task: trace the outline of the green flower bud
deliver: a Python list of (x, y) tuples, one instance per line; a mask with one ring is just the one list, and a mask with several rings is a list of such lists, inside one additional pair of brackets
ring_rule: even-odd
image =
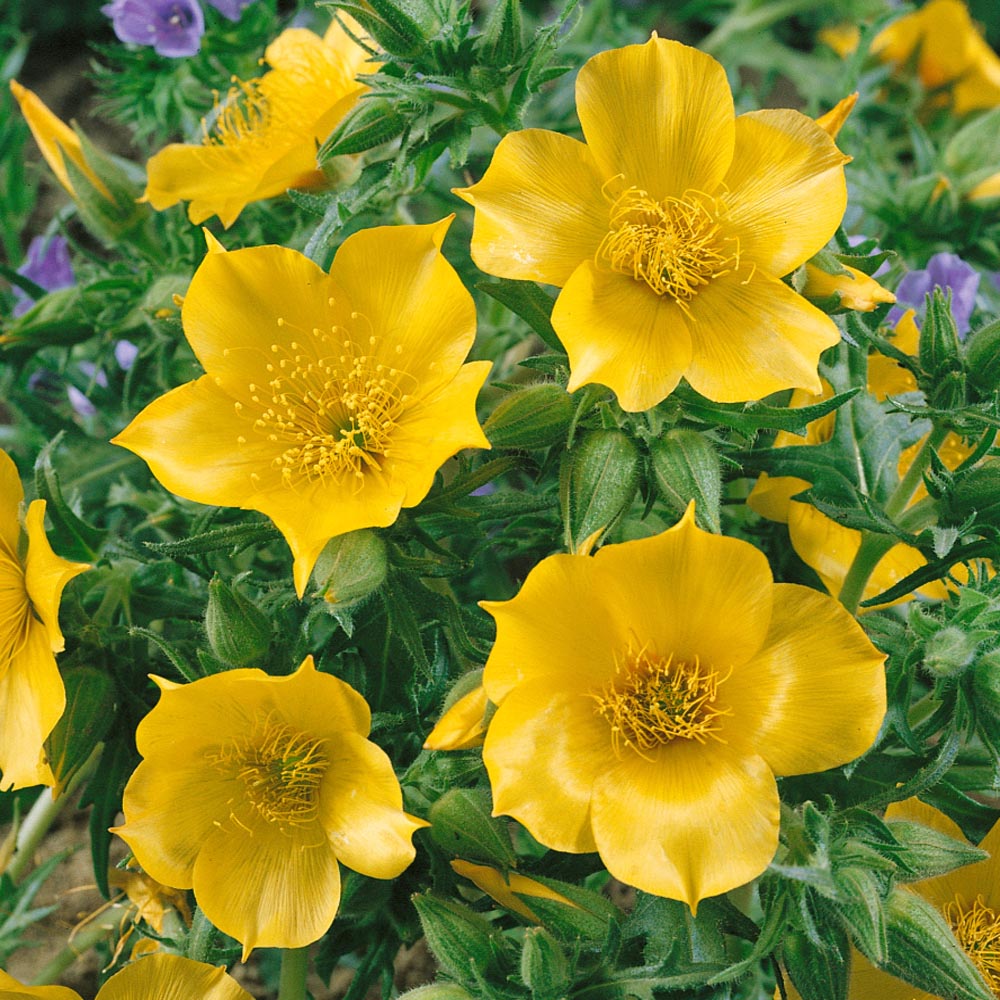
[(896, 878), (904, 881), (917, 881), (938, 876), (962, 866), (983, 860), (988, 855), (983, 851), (920, 823), (907, 820), (887, 820), (886, 825), (903, 850), (896, 856), (900, 865)]
[(516, 390), (501, 401), (484, 423), (484, 431), (493, 448), (513, 448), (527, 450), (545, 448), (564, 442), (573, 416), (574, 406), (570, 395), (560, 386), (550, 383), (544, 383)]
[(965, 359), (969, 382), (974, 391), (983, 399), (991, 399), (1000, 387), (1000, 319), (970, 334), (965, 343)]
[(461, 857), (486, 861), (504, 868), (516, 866), (517, 860), (507, 830), (507, 824), (492, 815), (492, 804), (489, 792), (483, 789), (453, 788), (440, 797), (431, 808), (428, 815), (433, 839), (445, 850)]
[(820, 948), (802, 932), (796, 931), (786, 934), (783, 940), (784, 964), (793, 983), (804, 1000), (847, 1000), (849, 965), (846, 935), (838, 928), (831, 928), (831, 932), (836, 934), (838, 947), (831, 941), (829, 947)]
[(94, 335), (94, 326), (85, 319), (89, 312), (89, 306), (85, 301), (85, 292), (76, 286), (51, 292), (44, 295), (27, 311), (19, 317), (11, 319), (0, 336), (0, 347), (14, 348), (23, 346), (34, 350), (49, 345), (69, 346), (86, 340)]
[(495, 952), (492, 927), (485, 919), (465, 906), (426, 893), (413, 895), (412, 899), (429, 946), (442, 970), (458, 981), (472, 985), (491, 965)]
[(955, 676), (963, 672), (972, 661), (980, 640), (978, 636), (968, 634), (958, 626), (946, 626), (933, 634), (926, 640), (923, 664), (926, 670), (936, 677), (946, 677)]
[(535, 1000), (555, 1000), (566, 995), (570, 985), (570, 965), (564, 950), (553, 936), (542, 927), (528, 928), (523, 936), (520, 966), (521, 981), (530, 989)]
[(328, 603), (340, 608), (355, 604), (376, 591), (385, 581), (388, 570), (388, 554), (386, 544), (381, 534), (371, 529), (362, 529), (337, 536), (330, 540), (320, 554), (313, 572), (313, 577), (318, 583), (318, 591)]
[(259, 664), (268, 654), (271, 643), (272, 631), (269, 619), (245, 596), (229, 587), (220, 577), (215, 576), (209, 584), (209, 596), (205, 617), (205, 628), (212, 653), (221, 660), (235, 667), (245, 667)]
[[(947, 382), (946, 394), (950, 397), (955, 394), (955, 374), (963, 371), (957, 327), (950, 308), (950, 294), (945, 296), (939, 288), (935, 288), (928, 302), (925, 322), (920, 332), (919, 345), (919, 361), (927, 381), (922, 387), (933, 405), (944, 407), (947, 403), (944, 399), (937, 401), (942, 394), (942, 379)], [(964, 400), (964, 395), (950, 405), (957, 405)]]
[(405, 10), (401, 2), (390, 0), (356, 0), (356, 2), (338, 2), (338, 8), (351, 15), (379, 45), (389, 54), (404, 58), (411, 58), (423, 48), (425, 43), (425, 33), (418, 22)]
[(525, 902), (544, 926), (562, 940), (569, 941), (584, 940), (600, 947), (605, 942), (611, 924), (620, 920), (623, 915), (607, 897), (578, 885), (535, 875), (533, 880), (563, 898), (553, 899), (535, 892), (527, 893), (514, 888), (514, 894)]
[(1000, 723), (1000, 649), (989, 651), (979, 658), (972, 671), (972, 682), (973, 702), (977, 710), (983, 712), (991, 722)]
[(417, 987), (400, 994), (397, 1000), (473, 1000), (472, 994), (456, 984), (445, 982), (437, 982)]
[(482, 55), (486, 63), (498, 67), (510, 66), (521, 52), (522, 32), (522, 22), (520, 6), (520, 0), (497, 0), (489, 13), (477, 46), (477, 52)]
[(366, 97), (359, 101), (338, 124), (330, 136), (319, 150), (318, 159), (321, 165), (334, 156), (360, 153), (397, 138), (403, 131), (407, 122), (386, 99)]
[(630, 506), (638, 489), (641, 465), (638, 448), (628, 435), (619, 430), (597, 430), (589, 432), (564, 458), (560, 471), (560, 501), (564, 526), (565, 545), (573, 553), (587, 553), (594, 543)]
[(55, 781), (54, 795), (58, 796), (89, 757), (99, 742), (104, 739), (115, 717), (114, 712), (116, 691), (114, 681), (105, 671), (89, 666), (78, 666), (64, 671), (63, 678), (66, 694), (66, 706), (63, 714), (46, 741), (46, 752)]
[(688, 429), (674, 429), (667, 432), (659, 439), (651, 443), (650, 452), (657, 491), (675, 517), (683, 516), (691, 500), (695, 501), (695, 518), (699, 526), (715, 533), (721, 533), (720, 513), (722, 480), (720, 459), (714, 447), (702, 433)]
[(965, 522), (970, 515), (975, 515), (979, 523), (991, 523), (1000, 525), (1000, 461), (988, 460), (954, 477), (954, 485), (946, 499), (943, 512), (946, 523), (959, 524)]

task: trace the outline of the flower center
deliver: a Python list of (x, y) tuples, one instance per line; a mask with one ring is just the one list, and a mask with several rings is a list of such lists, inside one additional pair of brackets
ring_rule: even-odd
[(217, 93), (212, 113), (202, 121), (203, 134), (202, 145), (216, 145), (233, 146), (259, 140), (266, 133), (270, 120), (268, 103), (259, 85), (259, 78), (243, 81), (234, 76), (231, 80), (232, 84), (224, 99), (220, 100)]
[[(410, 398), (400, 387), (409, 377), (403, 372), (377, 361), (370, 352), (378, 341), (373, 335), (362, 349), (338, 327), (330, 328), (338, 341), (318, 330), (312, 330), (312, 350), (297, 341), (270, 345), (271, 357), (264, 366), (269, 378), (266, 385), (249, 384), (250, 398), (256, 411), (252, 416), (254, 430), (281, 449), (272, 462), (287, 486), (351, 476), (360, 481), (367, 473), (379, 472), (381, 460), (389, 456), (393, 431)], [(240, 437), (237, 443), (246, 444), (246, 438)], [(236, 403), (238, 413), (244, 404)]]
[(609, 230), (598, 248), (596, 259), (605, 261), (613, 270), (643, 281), (657, 294), (672, 297), (686, 312), (686, 303), (710, 281), (739, 268), (739, 244), (736, 238), (722, 235), (719, 207), (715, 199), (691, 189), (681, 198), (670, 197), (657, 201), (644, 190), (633, 187), (622, 192), (611, 208)]
[(596, 712), (609, 722), (614, 750), (620, 757), (623, 744), (642, 755), (676, 739), (694, 740), (702, 744), (711, 738), (721, 741), (718, 719), (731, 713), (730, 709), (715, 706), (721, 678), (716, 670), (702, 664), (697, 657), (690, 661), (675, 661), (671, 655), (663, 659), (644, 648), (636, 652), (630, 647), (616, 664), (616, 677), (599, 692), (590, 695), (596, 703)]
[(944, 916), (949, 922), (960, 944), (993, 992), (995, 996), (1000, 997), (1000, 914), (986, 905), (980, 894), (971, 906), (964, 906), (964, 900), (959, 897), (944, 907)]
[(31, 604), (26, 589), (24, 572), (20, 564), (0, 541), (0, 678), (5, 673), (8, 667), (27, 641), (28, 630), (32, 616)]
[(246, 801), (264, 821), (280, 825), (304, 826), (315, 820), (318, 812), (318, 788), (329, 764), (322, 740), (298, 732), (270, 716), (247, 737), (220, 748), (210, 759), (225, 774), (242, 783)]

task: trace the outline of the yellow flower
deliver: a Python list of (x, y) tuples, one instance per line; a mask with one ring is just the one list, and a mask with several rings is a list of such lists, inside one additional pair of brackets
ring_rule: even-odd
[(328, 275), (296, 250), (268, 245), (228, 253), (210, 237), (210, 251), (194, 276), (181, 313), (185, 334), (207, 374), (154, 400), (113, 441), (141, 455), (166, 489), (198, 502), (257, 510), (270, 516), (292, 547), (296, 593), (302, 595), (317, 557), (330, 537), (360, 528), (392, 525), (402, 507), (413, 507), (427, 495), (438, 467), (463, 447), (490, 447), (475, 416), (475, 398), (489, 371), (489, 362), (463, 363), (475, 336), (475, 308), (471, 297), (439, 250), (450, 220), (430, 225), (385, 227), (357, 232), (343, 243)]
[(474, 748), (483, 744), (487, 727), (487, 714), (489, 707), (489, 701), (481, 682), (458, 698), (444, 712), (423, 744), (424, 748), (438, 751)]
[(66, 158), (80, 171), (100, 194), (109, 201), (114, 200), (112, 195), (87, 161), (78, 135), (52, 112), (35, 93), (22, 86), (15, 80), (10, 80), (10, 88), (19, 105), (23, 115), (47, 164), (62, 186), (71, 197), (77, 200), (78, 196), (69, 177), (65, 162)]
[(137, 747), (143, 758), (124, 789), (125, 825), (115, 830), (129, 845), (145, 871), (164, 885), (193, 889), (199, 906), (214, 925), (243, 944), (244, 959), (255, 946), (296, 948), (317, 940), (331, 924), (341, 899), (338, 861), (368, 877), (396, 878), (413, 860), (412, 833), (427, 823), (403, 812), (401, 790), (387, 755), (368, 739), (371, 712), (363, 698), (342, 680), (317, 672), (309, 656), (292, 676), (271, 677), (256, 668), (235, 669), (182, 685), (156, 678), (162, 698), (137, 729)]
[[(199, 1000), (254, 1000), (224, 969), (172, 954), (155, 954), (128, 966), (110, 978), (98, 991), (96, 1000), (149, 1000), (153, 997), (187, 997)], [(0, 996), (6, 1000), (82, 1000), (75, 990), (58, 986), (31, 986), (22, 984), (0, 970)]]
[[(799, 558), (813, 569), (831, 594), (838, 596), (863, 540), (861, 532), (838, 523), (808, 503), (792, 500), (794, 496), (808, 489), (811, 483), (796, 477), (772, 477), (762, 473), (747, 499), (748, 506), (762, 517), (788, 524), (792, 546)], [(927, 563), (917, 548), (898, 542), (877, 563), (864, 589), (862, 601), (875, 597)], [(869, 358), (868, 389), (880, 402), (891, 396), (916, 391), (917, 385), (911, 372), (890, 358), (876, 354)], [(824, 443), (832, 438), (835, 414), (809, 424), (805, 438), (783, 431), (775, 436), (774, 447)], [(909, 309), (897, 323), (893, 341), (904, 353), (916, 355), (918, 349), (919, 331), (914, 321), (914, 311)], [(972, 451), (958, 435), (951, 432), (936, 451), (948, 469), (957, 468)], [(825, 383), (821, 393), (813, 395), (796, 390), (789, 401), (792, 407), (811, 405), (833, 397), (832, 387)], [(922, 447), (922, 440), (900, 452), (898, 475), (904, 477)], [(933, 581), (917, 589), (917, 593), (932, 599), (944, 599), (948, 590), (941, 581)], [(911, 499), (911, 506), (926, 496), (926, 489), (921, 482)], [(876, 605), (862, 610), (871, 610), (889, 605)], [(908, 600), (906, 596), (892, 603)]]
[(561, 287), (551, 320), (570, 358), (570, 391), (593, 381), (611, 387), (625, 410), (643, 411), (665, 399), (683, 376), (699, 392), (716, 401), (743, 401), (795, 386), (818, 390), (818, 356), (840, 338), (834, 322), (779, 280), (817, 252), (833, 234), (846, 208), (845, 157), (822, 127), (795, 110), (766, 110), (736, 116), (724, 69), (709, 55), (654, 35), (648, 42), (600, 53), (583, 65), (576, 83), (577, 109), (586, 143), (553, 132), (531, 129), (503, 137), (482, 180), (456, 193), (476, 208), (471, 255), (480, 269), (502, 277), (540, 281)]
[(0, 788), (5, 790), (55, 782), (44, 751), (44, 743), (65, 709), (65, 691), (53, 654), (64, 649), (64, 640), (58, 624), (58, 610), (63, 589), (70, 579), (91, 567), (63, 560), (52, 551), (44, 531), (45, 500), (34, 500), (27, 509), (23, 534), (19, 514), (24, 495), (16, 467), (6, 452), (0, 451), (0, 774)]
[(554, 901), (572, 907), (577, 906), (571, 900), (555, 890), (533, 879), (515, 872), (503, 873), (492, 867), (457, 859), (450, 862), (451, 866), (456, 873), (472, 882), (481, 890), (505, 908), (529, 920), (539, 922), (538, 917), (520, 897), (520, 895)]
[(918, 77), (926, 90), (949, 89), (954, 112), (959, 114), (1000, 105), (1000, 61), (970, 17), (966, 4), (960, 0), (930, 0), (924, 7), (902, 17), (880, 32), (872, 42), (871, 50), (881, 61), (901, 67), (915, 58)]
[(998, 173), (991, 175), (973, 187), (966, 196), (969, 201), (991, 201), (995, 199), (1000, 199), (1000, 171)]
[[(951, 926), (959, 943), (983, 977), (995, 996), (1000, 997), (1000, 824), (996, 824), (979, 846), (990, 854), (990, 858), (914, 884), (912, 889), (938, 909)], [(938, 1000), (937, 995), (916, 989), (898, 978), (876, 968), (861, 955), (853, 952), (848, 996), (851, 1000)], [(957, 825), (938, 810), (914, 798), (889, 806), (885, 819), (915, 821), (961, 841), (965, 839)], [(799, 1000), (799, 993), (790, 987), (788, 996)]]
[(778, 845), (779, 802), (775, 776), (806, 773), (837, 766), (865, 752), (875, 737), (885, 710), (884, 657), (870, 643), (854, 619), (832, 599), (802, 586), (774, 583), (765, 556), (750, 544), (698, 530), (692, 504), (679, 524), (655, 537), (603, 547), (595, 556), (553, 555), (532, 569), (515, 599), (482, 604), (497, 621), (497, 639), (483, 673), (487, 695), (499, 706), (488, 730), (483, 756), (493, 790), (496, 813), (514, 816), (545, 846), (567, 852), (598, 852), (612, 876), (648, 892), (697, 905), (700, 900), (743, 884), (764, 872)]
[(861, 33), (859, 27), (854, 22), (847, 21), (822, 28), (817, 34), (818, 40), (824, 43), (840, 57), (845, 59), (856, 51), (860, 42)]
[(215, 214), (228, 229), (248, 203), (282, 194), (290, 188), (306, 188), (324, 184), (325, 178), (316, 161), (316, 149), (367, 88), (354, 79), (364, 67), (369, 54), (334, 20), (323, 38), (304, 28), (288, 28), (268, 46), (264, 59), (272, 67), (259, 78), (236, 84), (216, 110), (214, 121), (205, 123), (203, 144), (171, 144), (149, 159), (145, 199), (158, 211), (189, 199), (188, 216), (196, 224)]
[(839, 297), (839, 309), (871, 312), (882, 304), (890, 304), (896, 301), (895, 295), (882, 286), (870, 276), (848, 265), (842, 265), (845, 273), (831, 274), (816, 265), (808, 263), (805, 266), (806, 282), (801, 294), (812, 300), (830, 299), (835, 295)]

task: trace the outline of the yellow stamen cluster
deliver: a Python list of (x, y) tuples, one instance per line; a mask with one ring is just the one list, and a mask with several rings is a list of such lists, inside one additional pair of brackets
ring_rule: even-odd
[(676, 739), (686, 739), (704, 743), (710, 738), (720, 740), (718, 719), (731, 713), (730, 709), (716, 706), (719, 683), (723, 680), (713, 668), (702, 665), (697, 657), (690, 661), (675, 661), (672, 656), (662, 658), (643, 648), (637, 651), (629, 648), (616, 665), (616, 677), (599, 692), (590, 695), (596, 703), (596, 712), (609, 722), (614, 752), (621, 757), (623, 745), (642, 755)]
[(330, 763), (324, 749), (324, 740), (300, 733), (270, 716), (252, 729), (249, 736), (219, 748), (209, 759), (225, 775), (241, 782), (246, 801), (261, 818), (280, 827), (305, 825), (316, 819), (318, 812), (318, 787)]
[(216, 92), (214, 107), (210, 117), (202, 121), (204, 145), (220, 145), (231, 146), (258, 140), (268, 127), (270, 119), (269, 105), (260, 88), (258, 78), (244, 81), (232, 76), (232, 86), (222, 100)]
[(24, 572), (20, 564), (0, 541), (0, 677), (5, 672), (7, 667), (23, 646), (27, 639), (28, 629), (32, 614), (30, 601), (26, 590)]
[[(366, 340), (366, 354), (344, 329), (333, 325), (328, 333), (315, 328), (307, 339), (271, 344), (270, 357), (264, 366), (269, 378), (266, 385), (249, 384), (250, 396), (255, 412), (251, 415), (254, 430), (282, 449), (273, 462), (286, 486), (348, 475), (360, 480), (368, 472), (379, 472), (381, 460), (389, 455), (392, 433), (409, 398), (400, 388), (407, 376), (397, 369), (376, 361), (371, 352), (378, 340), (372, 335)], [(244, 404), (236, 403), (237, 411), (243, 413)], [(279, 318), (279, 328), (287, 325)]]
[(970, 906), (966, 906), (960, 897), (945, 906), (944, 915), (951, 925), (958, 941), (996, 996), (1000, 999), (1000, 914), (986, 905), (981, 894)]
[(657, 201), (642, 189), (633, 187), (624, 191), (613, 204), (610, 214), (609, 231), (598, 248), (596, 261), (606, 263), (614, 270), (645, 282), (657, 294), (670, 296), (683, 308), (709, 281), (739, 268), (739, 246), (735, 238), (724, 236), (719, 220), (720, 208), (714, 199), (697, 191), (689, 191), (681, 198), (670, 197)]

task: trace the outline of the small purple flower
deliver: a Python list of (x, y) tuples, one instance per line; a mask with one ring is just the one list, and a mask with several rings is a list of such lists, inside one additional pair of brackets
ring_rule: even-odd
[(970, 319), (974, 306), (980, 279), (980, 273), (954, 253), (939, 253), (930, 258), (926, 269), (912, 271), (905, 275), (896, 290), (897, 304), (888, 314), (888, 322), (895, 323), (908, 308), (915, 308), (921, 317), (925, 306), (925, 296), (937, 287), (946, 292), (951, 291), (951, 310), (960, 336), (964, 337), (970, 327)]
[(128, 340), (123, 339), (116, 342), (114, 346), (114, 354), (118, 365), (122, 371), (130, 371), (139, 352), (139, 347), (135, 344)]
[(217, 10), (225, 17), (234, 22), (240, 19), (243, 9), (250, 4), (253, 0), (207, 0), (208, 4)]
[(141, 45), (151, 45), (158, 54), (168, 57), (191, 56), (199, 50), (201, 37), (205, 29), (203, 11), (196, 0), (113, 0), (101, 8), (101, 12), (112, 19), (115, 34), (121, 41)]
[[(63, 237), (57, 235), (50, 238), (39, 236), (32, 239), (27, 252), (25, 261), (16, 272), (47, 291), (55, 291), (73, 286), (76, 282), (69, 256), (67, 242)], [(16, 302), (13, 311), (13, 317), (22, 316), (35, 302), (25, 291), (15, 286), (13, 290)]]

